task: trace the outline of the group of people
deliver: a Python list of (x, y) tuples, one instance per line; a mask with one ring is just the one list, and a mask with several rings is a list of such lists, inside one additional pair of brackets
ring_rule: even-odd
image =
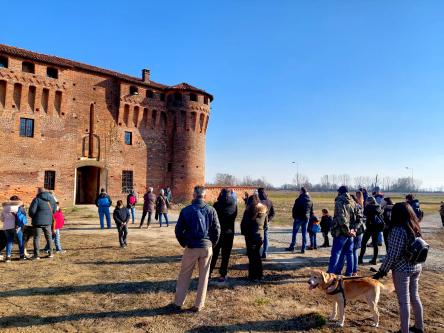
[[(340, 186), (335, 202), (334, 216), (330, 215), (327, 209), (323, 208), (321, 222), (314, 214), (312, 201), (306, 189), (302, 188), (293, 208), (294, 226), (289, 251), (294, 251), (296, 244), (296, 234), (302, 228), (302, 242), (301, 253), (305, 253), (307, 231), (310, 237), (311, 243), (309, 248), (316, 249), (315, 233), (322, 232), (324, 240), (323, 247), (329, 247), (329, 232), (333, 236), (333, 241), (328, 268), (328, 272), (341, 275), (345, 261), (347, 265), (345, 276), (357, 276), (358, 266), (362, 261), (368, 241), (372, 238), (374, 256), (370, 263), (376, 264), (379, 233), (383, 234), (387, 252), (385, 260), (373, 278), (379, 279), (387, 275), (388, 271), (392, 270), (394, 283), (400, 307), (401, 328), (400, 332), (423, 332), (423, 310), (418, 291), (418, 283), (422, 265), (407, 260), (406, 249), (411, 239), (421, 235), (420, 223), (423, 214), (419, 207), (419, 201), (410, 194), (406, 196), (406, 201), (394, 204), (390, 198), (386, 198), (377, 190), (370, 196), (361, 190), (350, 195), (347, 186)], [(194, 190), (194, 201), (181, 211), (175, 230), (176, 237), (180, 245), (185, 248), (177, 284), (173, 308), (179, 310), (183, 306), (194, 266), (198, 263), (199, 271), (199, 281), (194, 310), (199, 312), (204, 306), (208, 280), (215, 267), (220, 251), (222, 251), (219, 282), (225, 282), (227, 278), (228, 265), (234, 237), (234, 224), (237, 214), (237, 201), (228, 189), (222, 189), (213, 208), (205, 202), (205, 187), (197, 186)], [(267, 255), (265, 246), (268, 226), (274, 215), (273, 203), (268, 199), (264, 189), (260, 188), (254, 194), (244, 198), (246, 206), (241, 222), (241, 233), (245, 239), (249, 263), (248, 268), (248, 278), (256, 282), (263, 278), (262, 258)], [(410, 312), (411, 303), (415, 317), (415, 325), (409, 328)], [(264, 247), (262, 255), (259, 250)]]
[[(2, 211), (0, 217), (3, 224), (3, 232), (0, 233), (0, 244), (5, 244), (6, 254), (4, 258), (5, 262), (11, 262), (12, 250), (15, 242), (18, 244), (20, 260), (32, 259), (35, 260), (40, 260), (40, 242), (41, 234), (44, 234), (46, 241), (46, 245), (44, 249), (50, 259), (54, 257), (54, 250), (58, 253), (64, 253), (61, 244), (60, 230), (63, 228), (65, 220), (62, 211), (59, 206), (59, 203), (53, 194), (43, 188), (39, 188), (36, 196), (32, 201), (27, 212), (21, 199), (16, 195), (11, 196), (9, 201), (2, 203)], [(31, 237), (33, 240), (34, 252), (32, 257), (27, 254), (26, 246)], [(32, 224), (28, 223), (28, 216), (32, 219)]]

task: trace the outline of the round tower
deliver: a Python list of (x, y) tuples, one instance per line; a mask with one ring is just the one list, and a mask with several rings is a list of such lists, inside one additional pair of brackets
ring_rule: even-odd
[(172, 120), (172, 131), (171, 144), (169, 148), (170, 161), (168, 164), (168, 175), (174, 199), (178, 201), (187, 200), (191, 200), (194, 186), (205, 184), (205, 164), (206, 132), (208, 124), (210, 111), (210, 104), (213, 99), (212, 95), (202, 90), (184, 83), (175, 86), (169, 87), (166, 93), (168, 110)]

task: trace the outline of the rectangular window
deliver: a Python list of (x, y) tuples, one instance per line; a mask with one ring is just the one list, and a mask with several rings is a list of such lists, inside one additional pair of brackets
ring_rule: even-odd
[(122, 172), (122, 193), (130, 193), (133, 189), (133, 171), (125, 170), (123, 171)]
[(160, 99), (161, 101), (165, 101), (165, 94), (163, 93), (160, 94)]
[(208, 104), (208, 97), (206, 96), (204, 96), (204, 104)]
[(54, 190), (55, 188), (55, 171), (45, 171), (44, 178), (44, 188), (48, 190)]
[(132, 132), (125, 131), (124, 140), (125, 140), (125, 144), (128, 145), (132, 145)]
[(20, 136), (23, 137), (33, 137), (34, 135), (34, 121), (33, 119), (25, 118), (20, 118)]
[(154, 98), (154, 95), (152, 90), (147, 90), (146, 93), (146, 97), (149, 98)]
[(197, 95), (193, 93), (191, 93), (190, 96), (190, 101), (196, 101), (197, 103), (198, 100)]
[(167, 172), (171, 172), (172, 170), (172, 164), (170, 161), (167, 165)]

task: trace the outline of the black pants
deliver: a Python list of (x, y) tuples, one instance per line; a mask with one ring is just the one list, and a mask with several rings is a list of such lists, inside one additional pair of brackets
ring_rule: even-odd
[(117, 226), (118, 231), (119, 241), (121, 247), (125, 245), (126, 245), (126, 240), (128, 232), (128, 228), (126, 223), (124, 226), (118, 225)]
[(218, 243), (213, 249), (213, 254), (211, 262), (210, 271), (210, 276), (216, 265), (220, 251), (222, 252), (222, 256), (220, 268), (219, 272), (220, 276), (224, 277), (227, 275), (229, 260), (231, 253), (233, 245), (234, 234), (232, 233), (228, 234), (222, 233), (221, 237)]
[(43, 226), (33, 226), (34, 228), (34, 236), (33, 240), (34, 246), (34, 257), (38, 257), (39, 256), (40, 248), (40, 236), (43, 231), (47, 243), (49, 246), (49, 254), (51, 255), (53, 250), (53, 246), (52, 235), (51, 225), (45, 225)]
[(263, 270), (262, 261), (260, 253), (260, 249), (262, 244), (262, 240), (261, 240), (256, 237), (252, 237), (246, 236), (245, 238), (247, 249), (247, 253), (249, 261), (248, 274), (248, 278), (254, 280), (258, 279), (262, 279), (263, 275)]
[(324, 241), (325, 242), (321, 245), (324, 246), (330, 246), (329, 242), (328, 233), (329, 232), (322, 232), (323, 237)]
[(444, 226), (444, 215), (441, 215), (441, 217), (443, 228)]
[(366, 250), (367, 244), (370, 238), (372, 239), (372, 243), (374, 251), (372, 261), (376, 261), (378, 256), (378, 235), (380, 231), (376, 229), (368, 226), (363, 235), (360, 254), (359, 257), (359, 261), (362, 261)]
[(143, 226), (146, 215), (148, 214), (147, 227), (149, 227), (151, 222), (152, 214), (154, 213), (147, 211), (144, 210), (142, 214), (141, 222), (140, 223), (140, 227), (142, 227)]

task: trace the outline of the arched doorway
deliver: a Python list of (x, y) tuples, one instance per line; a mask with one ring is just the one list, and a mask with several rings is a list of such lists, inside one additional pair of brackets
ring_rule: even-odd
[(83, 166), (76, 169), (76, 197), (75, 204), (94, 204), (97, 196), (100, 190), (101, 184), (103, 184), (106, 178), (106, 176), (103, 169), (99, 167), (95, 166)]

